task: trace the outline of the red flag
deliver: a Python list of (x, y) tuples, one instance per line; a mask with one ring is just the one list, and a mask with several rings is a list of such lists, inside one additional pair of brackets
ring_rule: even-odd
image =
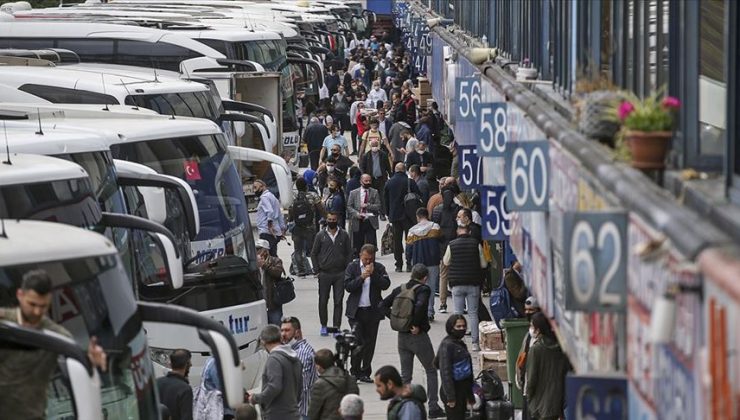
[(187, 181), (194, 181), (201, 180), (201, 177), (199, 169), (198, 162), (194, 161), (184, 161), (184, 168)]

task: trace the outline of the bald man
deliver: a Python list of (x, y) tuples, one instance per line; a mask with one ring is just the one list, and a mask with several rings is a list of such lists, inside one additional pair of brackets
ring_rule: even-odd
[(363, 155), (359, 161), (359, 166), (362, 173), (370, 175), (372, 180), (372, 187), (379, 192), (381, 200), (381, 220), (384, 220), (384, 216), (388, 214), (384, 211), (387, 207), (384, 201), (383, 191), (386, 183), (391, 172), (391, 165), (388, 153), (383, 150), (377, 140), (370, 141), (371, 150)]
[[(415, 216), (416, 208), (410, 208), (406, 202), (407, 194), (412, 193), (417, 194), (417, 198), (421, 196), (419, 189), (415, 182), (406, 175), (406, 166), (402, 163), (396, 163), (393, 176), (386, 182), (384, 193), (386, 213), (389, 221), (393, 225), (394, 248), (394, 252), (396, 272), (403, 272), (403, 260), (404, 250), (402, 242), (402, 238), (406, 237), (408, 230), (416, 223), (411, 216)], [(409, 255), (406, 255), (407, 271), (411, 272), (411, 267)]]

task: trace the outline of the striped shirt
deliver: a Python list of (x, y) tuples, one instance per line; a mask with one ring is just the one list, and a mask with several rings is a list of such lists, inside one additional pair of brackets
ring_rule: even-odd
[(304, 339), (301, 339), (292, 344), (292, 348), (297, 354), (298, 358), (302, 364), (303, 368), (302, 372), (303, 382), (303, 386), (300, 399), (299, 406), (301, 416), (307, 416), (309, 403), (310, 390), (317, 378), (317, 373), (314, 361), (315, 352), (311, 345)]

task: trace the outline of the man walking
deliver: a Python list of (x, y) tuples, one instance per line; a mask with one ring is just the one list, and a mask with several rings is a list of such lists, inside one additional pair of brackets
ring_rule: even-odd
[(325, 139), (329, 134), (328, 130), (325, 125), (321, 123), (318, 117), (312, 117), (304, 133), (303, 140), (306, 143), (309, 154), (312, 169), (315, 170), (318, 168), (320, 152)]
[(423, 405), (426, 398), (423, 388), (415, 385), (404, 386), (400, 375), (395, 367), (388, 365), (382, 367), (375, 373), (374, 382), (376, 387), (376, 391), (382, 400), (389, 400), (388, 411), (387, 416), (388, 420), (422, 420), (426, 418)]
[(381, 207), (381, 213), (383, 214), (385, 207), (383, 192), (387, 181), (391, 171), (390, 162), (387, 153), (381, 149), (378, 141), (372, 141), (370, 152), (363, 155), (359, 162), (359, 167), (363, 174), (370, 174), (372, 181), (372, 187), (380, 193)]
[(439, 285), (439, 267), (441, 260), (441, 245), (442, 235), (439, 225), (429, 220), (429, 214), (426, 208), (418, 208), (416, 214), (417, 220), (417, 224), (410, 228), (407, 240), (408, 247), (412, 264), (422, 264), (428, 269), (428, 285), (432, 292), (429, 299), (429, 304), (427, 313), (430, 320), (434, 320), (434, 294)]
[(382, 301), (381, 291), (386, 290), (390, 287), (391, 282), (384, 266), (375, 261), (377, 249), (373, 244), (365, 244), (360, 251), (359, 259), (350, 263), (345, 272), (345, 289), (348, 293), (346, 314), (354, 330), (359, 342), (359, 347), (351, 358), (351, 373), (362, 382), (371, 383), (370, 375), (372, 371), (371, 365), (375, 350), (379, 322), (385, 316), (377, 305)]
[(305, 179), (301, 177), (295, 180), (295, 186), (297, 191), (288, 214), (288, 221), (294, 223), (294, 227), (291, 234), (294, 246), (293, 262), (297, 275), (303, 277), (313, 272), (308, 257), (316, 233), (314, 228), (316, 215), (321, 214), (321, 201), (317, 194), (313, 192), (309, 192), (307, 186)]
[(337, 92), (332, 97), (332, 105), (334, 112), (334, 118), (340, 127), (340, 131), (342, 134), (347, 130), (351, 129), (349, 117), (349, 106), (350, 108), (349, 98), (345, 93), (344, 85), (337, 85)]
[(280, 203), (270, 190), (267, 187), (266, 183), (260, 179), (254, 180), (254, 190), (257, 197), (259, 197), (259, 203), (257, 209), (257, 225), (260, 239), (266, 239), (270, 246), (270, 255), (277, 257), (277, 246), (287, 227), (282, 212)]
[(299, 400), (302, 390), (302, 366), (295, 351), (289, 345), (281, 345), (281, 336), (280, 329), (274, 325), (266, 325), (260, 333), (260, 340), (269, 355), (266, 361), (262, 378), (262, 392), (249, 395), (249, 403), (261, 405), (263, 420), (300, 420), (299, 407)]
[(352, 259), (351, 245), (349, 236), (345, 230), (338, 226), (339, 215), (335, 213), (328, 213), (326, 220), (326, 228), (317, 234), (312, 248), (311, 258), (318, 278), (319, 286), (319, 315), (321, 326), (321, 336), (328, 336), (328, 317), (327, 308), (330, 291), (333, 291), (333, 326), (335, 331), (341, 329), (341, 322), (344, 293), (344, 271)]
[(418, 358), (425, 370), (427, 379), (427, 388), (429, 392), (429, 418), (444, 417), (444, 412), (438, 404), (438, 382), (437, 371), (433, 363), (434, 355), (434, 349), (429, 336), (430, 324), (428, 314), (432, 292), (427, 283), (429, 276), (429, 272), (426, 266), (420, 263), (413, 266), (410, 279), (407, 283), (396, 288), (383, 301), (383, 306), (391, 319), (391, 327), (398, 332), (398, 350), (400, 359), (402, 380), (404, 384), (410, 384), (412, 380), (414, 357)]
[(483, 274), (481, 270), (487, 266), (487, 262), (485, 258), (479, 241), (471, 236), (468, 226), (460, 226), (457, 230), (458, 237), (450, 242), (443, 257), (443, 263), (448, 267), (447, 280), (452, 290), (454, 314), (461, 314), (467, 309), (471, 327), (471, 335), (474, 351), (480, 351), (478, 329), (478, 308), (480, 297)]
[(392, 159), (394, 165), (399, 162), (405, 162), (405, 150), (406, 144), (405, 140), (401, 135), (401, 133), (412, 128), (404, 121), (394, 120), (394, 123), (389, 130), (388, 135), (393, 153)]
[(353, 255), (358, 257), (361, 246), (367, 243), (377, 245), (377, 237), (376, 232), (379, 227), (378, 215), (381, 209), (381, 202), (379, 192), (371, 186), (372, 182), (371, 176), (367, 174), (363, 174), (360, 179), (361, 183), (361, 188), (351, 191), (348, 199), (347, 214), (349, 221), (349, 230), (352, 236), (352, 241)]
[(311, 345), (303, 338), (301, 324), (298, 318), (294, 317), (286, 317), (282, 319), (281, 330), (281, 340), (284, 345), (289, 345), (295, 351), (302, 366), (302, 389), (299, 402), (299, 411), (303, 420), (308, 420), (308, 410), (310, 402), (310, 390), (317, 378), (317, 371), (314, 362), (315, 352)]
[(188, 350), (182, 349), (177, 349), (169, 356), (170, 364), (170, 372), (165, 376), (157, 379), (157, 387), (161, 403), (167, 407), (170, 413), (171, 419), (185, 420), (189, 420), (193, 418), (193, 391), (188, 381), (189, 371), (191, 364), (191, 354)]
[[(331, 153), (337, 160), (340, 154), (347, 156), (349, 155), (349, 146), (346, 139), (341, 133), (338, 126), (335, 124), (330, 127), (330, 134), (324, 139), (320, 153), (320, 162), (324, 161), (327, 155)], [(339, 146), (340, 153), (334, 156), (333, 149), (334, 146)]]
[(310, 392), (310, 401), (308, 415), (308, 420), (343, 420), (339, 412), (340, 404), (344, 396), (350, 394), (359, 394), (359, 389), (356, 380), (344, 370), (335, 365), (335, 357), (331, 350), (325, 349), (317, 350), (314, 360), (319, 376)]
[(430, 196), (430, 188), (429, 183), (427, 177), (427, 172), (421, 172), (419, 165), (411, 165), (409, 168), (409, 176), (414, 182), (417, 186), (420, 192), (420, 197), (423, 205), (426, 209)]
[[(393, 227), (394, 252), (396, 272), (403, 272), (403, 259), (404, 251), (402, 242), (413, 223), (407, 214), (406, 197), (409, 193), (413, 193), (420, 197), (420, 192), (417, 186), (405, 173), (405, 166), (402, 162), (395, 165), (395, 172), (393, 176), (386, 184), (384, 193), (385, 199), (385, 206), (389, 221)], [(410, 261), (407, 257), (407, 270), (410, 271)]]

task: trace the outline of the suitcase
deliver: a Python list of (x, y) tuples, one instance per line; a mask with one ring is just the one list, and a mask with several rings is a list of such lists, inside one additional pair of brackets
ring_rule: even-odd
[(500, 400), (494, 401), (486, 401), (485, 408), (486, 420), (512, 420), (514, 413), (512, 402), (508, 401)]

